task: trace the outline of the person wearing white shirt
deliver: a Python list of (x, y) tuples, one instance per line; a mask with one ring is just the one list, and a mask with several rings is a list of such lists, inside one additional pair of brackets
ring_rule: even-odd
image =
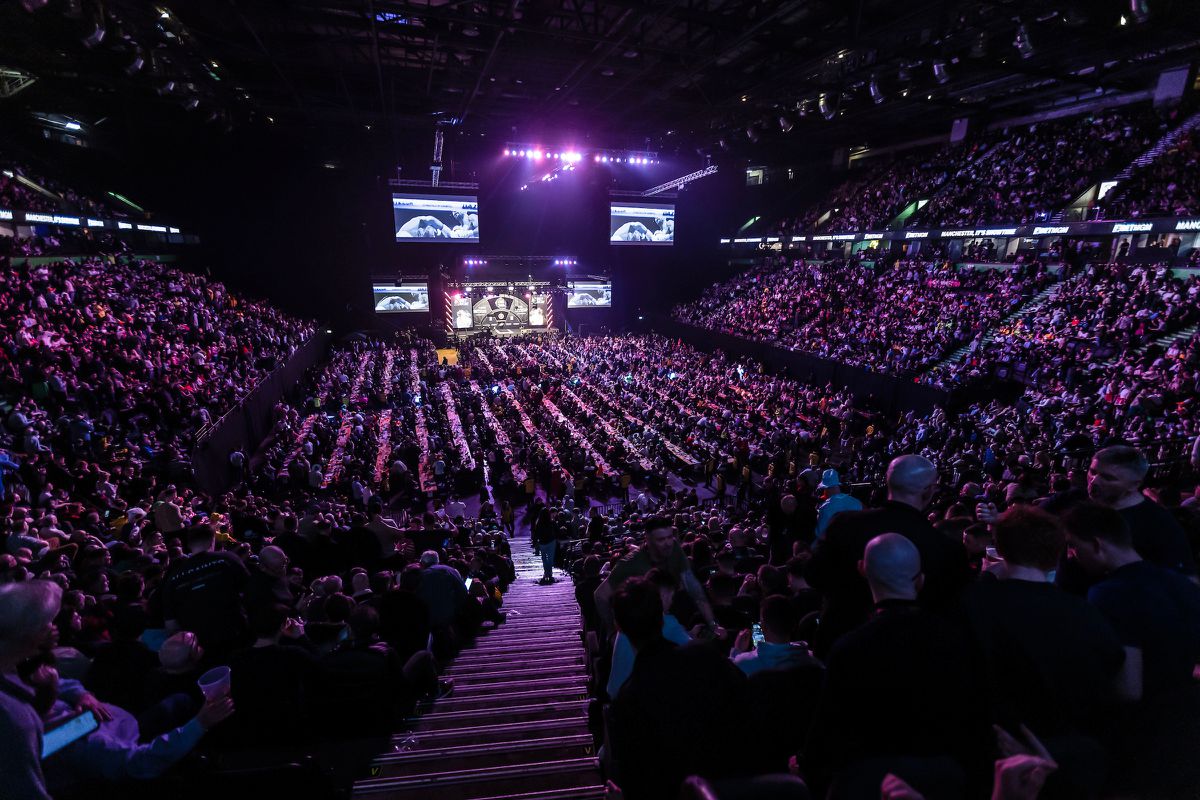
[(451, 499), (446, 505), (446, 516), (452, 521), (461, 517), (465, 518), (466, 514), (466, 505), (461, 499)]

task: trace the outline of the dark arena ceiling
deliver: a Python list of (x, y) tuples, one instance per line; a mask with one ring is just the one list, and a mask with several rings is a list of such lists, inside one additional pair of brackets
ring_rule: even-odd
[(429, 131), (436, 123), (495, 137), (521, 136), (524, 131), (568, 129), (608, 138), (669, 140), (690, 148), (715, 148), (719, 141), (782, 146), (801, 132), (807, 143), (851, 143), (869, 135), (912, 135), (944, 128), (949, 120), (971, 114), (1017, 114), (1069, 98), (1146, 89), (1162, 69), (1194, 59), (1199, 41), (1195, 0), (1108, 0), (957, 2), (877, 0), (665, 0), (504, 0), (500, 2), (341, 0), (7, 0), (0, 4), (0, 68), (16, 69), (39, 79), (27, 103), (48, 110), (97, 116), (112, 112), (114, 98), (147, 109), (183, 106), (196, 117), (219, 128), (272, 123), (308, 129), (383, 125), (395, 130)]

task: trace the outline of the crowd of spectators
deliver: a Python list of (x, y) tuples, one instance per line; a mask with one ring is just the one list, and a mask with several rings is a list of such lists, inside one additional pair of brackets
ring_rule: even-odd
[(675, 308), (676, 320), (887, 374), (911, 375), (924, 371), (998, 322), (1047, 285), (1051, 278), (1040, 264), (1019, 264), (1003, 270), (958, 269), (950, 263), (905, 260), (864, 263), (857, 260), (822, 263), (781, 259), (773, 266), (757, 269), (706, 289), (700, 300)]
[(1101, 219), (1131, 219), (1145, 217), (1164, 217), (1193, 215), (1200, 212), (1200, 168), (1200, 140), (1194, 131), (1182, 135), (1175, 145), (1146, 165), (1136, 169), (1128, 179), (1120, 183), (1099, 202)]
[(86, 229), (76, 229), (49, 227), (44, 233), (30, 236), (6, 236), (0, 233), (0, 257), (32, 257), (50, 255), (110, 254), (128, 254), (132, 252), (128, 242), (109, 232)]
[[(6, 539), (0, 561), (0, 698), (6, 782), (32, 797), (66, 794), (91, 782), (162, 777), (199, 746), (212, 753), (292, 747), (393, 732), (418, 701), (453, 690), (439, 671), (483, 626), (504, 624), (503, 592), (515, 578), (508, 538), (528, 529), (547, 561), (572, 567), (588, 627), (614, 648), (595, 685), (611, 703), (604, 759), (628, 798), (667, 796), (686, 774), (733, 779), (795, 771), (816, 789), (876, 793), (888, 774), (931, 797), (985, 786), (995, 748), (988, 723), (1005, 728), (1000, 751), (1011, 756), (1025, 724), (1047, 748), (1035, 757), (1050, 791), (1088, 792), (1105, 783), (1106, 767), (1122, 781), (1151, 779), (1127, 764), (1172, 751), (1153, 736), (1131, 741), (1128, 731), (1160, 731), (1193, 706), (1189, 666), (1200, 656), (1193, 584), (1196, 531), (1192, 472), (1160, 473), (1151, 498), (1139, 492), (1162, 439), (1190, 443), (1198, 434), (1191, 408), (1200, 346), (1188, 340), (1138, 366), (1144, 391), (1103, 405), (1062, 399), (1080, 387), (1035, 380), (1023, 400), (896, 418), (856, 406), (848, 392), (766, 373), (760, 364), (656, 336), (476, 338), (461, 349), (457, 365), (438, 358), (432, 342), (412, 334), (349, 340), (276, 407), (271, 437), (255, 452), (230, 453), (230, 492), (211, 496), (190, 487), (187, 457), (197, 436), (311, 335), (314, 327), (190, 273), (123, 258), (3, 269), (0, 489)], [(1007, 314), (1049, 279), (1036, 267), (965, 274), (937, 264), (898, 261), (878, 275), (862, 264), (833, 266), (873, 303), (911, 359), (831, 352), (887, 371), (908, 371)], [(1151, 332), (1187, 324), (1196, 288), (1156, 269), (1097, 267), (1066, 277), (1058, 306), (1039, 308), (1036, 325), (1063, 325), (1054, 309), (1081, 309), (1077, 326), (1131, 348)], [(39, 765), (36, 733), (81, 709), (98, 715), (100, 730)], [(740, 284), (741, 303), (779, 274), (810, 292), (814, 335), (832, 336), (834, 318), (821, 319), (816, 273), (783, 263)], [(202, 674), (229, 666), (228, 694), (201, 692)], [(949, 326), (930, 315), (950, 297), (963, 302)]]
[(787, 233), (819, 230), (861, 230), (876, 229), (886, 225), (909, 205), (934, 194), (950, 174), (951, 166), (964, 156), (963, 147), (947, 146), (930, 153), (908, 154), (882, 164), (871, 163), (861, 169), (863, 174), (854, 174), (830, 191), (820, 202), (799, 216), (780, 223), (780, 232)]
[(1123, 165), (1147, 149), (1163, 131), (1160, 121), (1149, 109), (1131, 108), (1064, 120), (1033, 124), (1018, 130), (1005, 129), (986, 135), (983, 144), (946, 182), (941, 189), (913, 220), (928, 226), (966, 226), (999, 222), (1025, 224), (1048, 219), (1051, 213), (1067, 206), (1103, 169)]
[(1135, 448), (1117, 445), (1102, 449), (1070, 475), (1027, 463), (1018, 475), (980, 463), (945, 475), (923, 456), (893, 458), (866, 511), (839, 511), (820, 537), (814, 535), (818, 497), (805, 476), (768, 477), (749, 507), (699, 505), (684, 492), (649, 514), (632, 509), (592, 526), (574, 564), (577, 596), (592, 632), (612, 643), (612, 658), (600, 658), (600, 697), (608, 702), (602, 762), (625, 798), (672, 797), (685, 777), (697, 774), (730, 791), (783, 791), (786, 773), (802, 776), (813, 796), (852, 797), (977, 797), (1094, 796), (1111, 792), (1150, 797), (1196, 784), (1196, 771), (1182, 766), (1200, 734), (1194, 720), (1200, 697), (1192, 673), (1200, 654), (1200, 596), (1195, 567), (1198, 521), (1194, 504), (1167, 510), (1168, 493), (1141, 493), (1147, 462)]
[[(64, 754), (47, 773), (5, 734), (5, 781), (17, 796), (42, 796), (44, 791), (65, 792), (99, 779), (147, 778), (162, 772), (230, 711), (222, 700), (202, 705), (194, 679), (197, 669), (252, 641), (254, 613), (243, 614), (238, 592), (265, 581), (283, 597), (287, 575), (275, 584), (248, 566), (255, 524), (266, 532), (268, 507), (252, 496), (208, 498), (188, 488), (190, 450), (202, 428), (234, 405), (313, 333), (313, 325), (230, 293), (219, 283), (153, 263), (127, 259), (97, 258), (35, 266), (5, 264), (0, 274), (3, 418), (0, 435), (0, 491), (5, 529), (0, 568), (3, 583), (48, 579), (56, 590), (15, 597), (3, 615), (5, 625), (19, 626), (48, 613), (58, 624), (57, 659), (42, 651), (38, 658), (5, 664), (5, 686), (15, 685), (18, 702), (31, 690), (41, 717), (50, 725), (80, 705), (97, 712), (104, 725), (87, 743)], [(214, 541), (237, 545), (210, 553)], [(272, 525), (283, 512), (272, 507)]]
[[(1090, 264), (1077, 269), (1064, 265), (1055, 294), (1029, 313), (1021, 313), (992, 330), (979, 333), (968, 354), (960, 361), (942, 363), (923, 378), (938, 385), (959, 385), (995, 375), (997, 370), (1014, 371), (1019, 367), (1029, 383), (1054, 389), (1095, 388), (1107, 375), (1101, 371), (1115, 358), (1140, 355), (1149, 342), (1199, 321), (1196, 302), (1200, 297), (1200, 283), (1195, 276), (1176, 277), (1166, 265)], [(1131, 396), (1118, 390), (1104, 392), (1114, 401), (1125, 405)], [(1174, 354), (1171, 361), (1179, 361), (1179, 354)]]
[(110, 217), (114, 216), (127, 217), (126, 211), (115, 204), (96, 199), (77, 192), (74, 188), (63, 183), (10, 157), (0, 156), (0, 209), (44, 212), (66, 211)]
[[(906, 226), (959, 227), (995, 223), (1025, 224), (1045, 220), (1072, 201), (1105, 170), (1124, 165), (1146, 150), (1165, 130), (1165, 125), (1151, 109), (1139, 106), (1106, 111), (1095, 114), (996, 130), (926, 153), (919, 152), (852, 170), (850, 176), (800, 215), (783, 219), (772, 230), (785, 235), (822, 230), (845, 231), (878, 229), (890, 223), (910, 205), (920, 200), (929, 200), (907, 219)], [(1196, 150), (1188, 136), (1169, 154), (1138, 173), (1102, 203), (1111, 218), (1125, 218), (1121, 213), (1139, 211), (1138, 202), (1149, 203), (1159, 214), (1162, 208), (1192, 208), (1195, 195), (1192, 176)], [(1120, 198), (1143, 198), (1131, 203)]]

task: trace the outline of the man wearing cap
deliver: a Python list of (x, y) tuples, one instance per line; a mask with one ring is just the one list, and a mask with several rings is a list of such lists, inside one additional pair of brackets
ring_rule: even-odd
[(818, 508), (818, 513), (815, 531), (815, 538), (821, 541), (828, 526), (838, 514), (847, 511), (861, 511), (863, 507), (862, 503), (851, 495), (842, 492), (839, 473), (834, 469), (825, 469), (817, 488), (824, 500)]

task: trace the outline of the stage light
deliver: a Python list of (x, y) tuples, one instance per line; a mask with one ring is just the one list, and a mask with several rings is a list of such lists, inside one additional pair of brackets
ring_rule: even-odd
[(507, 149), (504, 151), (504, 155), (507, 157), (511, 155), (511, 153), (509, 149)]
[(874, 103), (878, 105), (883, 102), (885, 98), (881, 88), (877, 77), (873, 76), (872, 77), (869, 83), (869, 93)]
[(823, 93), (819, 96), (818, 103), (818, 107), (822, 115), (827, 121), (832, 119), (837, 115), (837, 110), (831, 103), (828, 94)]
[(81, 38), (81, 42), (87, 49), (92, 49), (99, 45), (104, 39), (106, 34), (106, 28), (101, 20), (95, 20), (89, 33)]
[(944, 84), (951, 80), (946, 67), (946, 62), (941, 60), (937, 60), (933, 62), (932, 69), (934, 77), (939, 84)]
[(601, 159), (600, 155), (595, 155), (594, 157), (594, 161), (595, 163), (599, 163)]
[(144, 56), (139, 52), (134, 55), (132, 60), (125, 68), (125, 72), (128, 76), (132, 76), (141, 71), (145, 64)]
[(540, 150), (534, 152), (534, 158), (538, 160), (540, 160), (543, 158), (543, 154)]

